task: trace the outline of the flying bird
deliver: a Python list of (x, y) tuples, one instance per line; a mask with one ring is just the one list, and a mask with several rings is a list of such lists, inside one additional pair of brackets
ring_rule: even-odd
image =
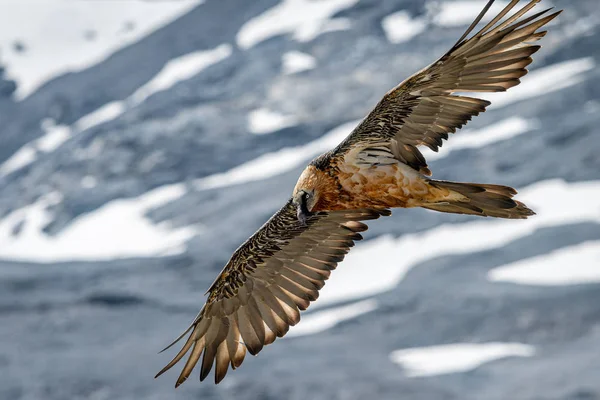
[(520, 9), (514, 10), (519, 0), (513, 0), (481, 29), (470, 36), (492, 4), (491, 0), (451, 49), (435, 62), (390, 90), (353, 132), (335, 148), (312, 161), (302, 173), (289, 200), (259, 230), (237, 249), (207, 292), (207, 301), (191, 325), (170, 347), (189, 334), (183, 347), (157, 377), (175, 365), (189, 352), (189, 356), (176, 383), (176, 388), (188, 378), (196, 364), (200, 361), (200, 381), (204, 380), (214, 366), (216, 384), (224, 378), (228, 370), (240, 367), (247, 351), (254, 356), (300, 321), (300, 310), (304, 310), (315, 300), (331, 273), (367, 228), (364, 221), (390, 215), (390, 208), (420, 207), (442, 212), (524, 220), (535, 213), (513, 197), (517, 193), (513, 188), (494, 184), (463, 183), (435, 180), (418, 146), (425, 146), (436, 152), (448, 137), (473, 117), (485, 111), (490, 102), (479, 98), (455, 94), (473, 92), (501, 92), (518, 85), (539, 46), (532, 44), (547, 34), (541, 28), (556, 17), (561, 11), (544, 16), (550, 9), (524, 17), (541, 0), (532, 0)]

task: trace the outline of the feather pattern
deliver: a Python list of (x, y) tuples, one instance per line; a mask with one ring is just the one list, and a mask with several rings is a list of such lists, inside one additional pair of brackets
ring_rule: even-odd
[(220, 382), (225, 376), (230, 365), (234, 369), (240, 366), (247, 350), (253, 355), (258, 354), (264, 346), (285, 335), (291, 325), (295, 325), (300, 320), (300, 310), (306, 309), (318, 296), (318, 290), (322, 288), (331, 271), (360, 237), (356, 233), (367, 229), (366, 225), (357, 221), (374, 219), (390, 214), (389, 210), (364, 209), (316, 213), (309, 217), (304, 226), (298, 220), (291, 200), (236, 251), (219, 276), (210, 287), (206, 304), (192, 325), (190, 336), (179, 353), (157, 376), (165, 372), (177, 363), (191, 349), (191, 353), (177, 382), (177, 387), (188, 378), (193, 368), (200, 360), (200, 379), (204, 380), (215, 366), (215, 383)]
[(157, 375), (161, 375), (189, 354), (175, 386), (187, 380), (196, 364), (200, 364), (200, 380), (205, 380), (214, 366), (216, 384), (224, 378), (229, 368), (236, 369), (243, 363), (247, 351), (254, 356), (300, 321), (300, 312), (316, 300), (326, 280), (367, 228), (363, 221), (390, 215), (389, 207), (421, 206), (437, 211), (508, 218), (525, 218), (534, 213), (523, 204), (513, 199), (514, 189), (500, 185), (470, 184), (431, 180), (427, 162), (417, 147), (423, 145), (437, 152), (448, 137), (491, 104), (483, 99), (456, 94), (466, 92), (500, 92), (518, 85), (539, 46), (533, 44), (546, 34), (540, 29), (558, 15), (561, 11), (545, 16), (549, 9), (523, 18), (540, 0), (530, 0), (521, 9), (514, 11), (520, 0), (511, 0), (506, 7), (479, 31), (472, 33), (492, 4), (491, 0), (454, 46), (438, 60), (389, 91), (371, 112), (348, 137), (333, 150), (315, 159), (302, 174), (296, 186), (320, 193), (320, 200), (313, 205), (305, 221), (300, 222), (296, 206), (291, 199), (249, 239), (237, 249), (207, 292), (207, 301), (189, 328), (170, 346), (189, 335), (180, 351)]
[(370, 157), (373, 142), (380, 146), (384, 143), (390, 156), (425, 175), (432, 175), (425, 160), (417, 146), (425, 146), (436, 152), (449, 134), (464, 126), (471, 118), (484, 111), (490, 103), (486, 100), (453, 94), (459, 92), (501, 92), (519, 84), (521, 78), (527, 73), (526, 66), (532, 62), (531, 56), (541, 47), (531, 44), (545, 35), (545, 31), (535, 32), (556, 17), (561, 11), (539, 18), (550, 10), (544, 10), (525, 19), (520, 18), (541, 0), (532, 0), (502, 21), (513, 10), (520, 0), (513, 0), (494, 18), (473, 36), (468, 36), (491, 6), (491, 0), (458, 42), (440, 59), (401, 83), (389, 92), (349, 136), (329, 155), (333, 165), (344, 160), (344, 156), (356, 146), (365, 147), (364, 155), (359, 159), (380, 166), (382, 157)]

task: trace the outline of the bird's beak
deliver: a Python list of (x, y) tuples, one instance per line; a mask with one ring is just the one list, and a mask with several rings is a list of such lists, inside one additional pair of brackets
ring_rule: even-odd
[(306, 225), (307, 219), (310, 215), (305, 203), (301, 202), (297, 207), (297, 214), (298, 220), (302, 225)]
[(311, 215), (307, 207), (304, 197), (300, 197), (299, 202), (297, 204), (297, 216), (298, 220), (302, 225), (306, 225), (307, 219)]

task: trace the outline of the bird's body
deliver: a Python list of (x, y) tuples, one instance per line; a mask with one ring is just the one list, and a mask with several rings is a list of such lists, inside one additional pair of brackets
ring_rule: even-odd
[(311, 162), (302, 173), (294, 189), (294, 198), (300, 192), (311, 193), (315, 200), (310, 212), (344, 210), (365, 208), (380, 209), (422, 207), (439, 211), (518, 219), (533, 215), (532, 211), (523, 204), (511, 198), (517, 193), (512, 188), (499, 185), (449, 182), (433, 180), (423, 173), (399, 161), (393, 154), (394, 142), (353, 146), (341, 156), (336, 156), (336, 151), (326, 153)]
[(176, 342), (190, 332), (182, 349), (157, 376), (169, 369), (190, 352), (189, 357), (177, 381), (176, 387), (185, 381), (201, 358), (200, 379), (204, 380), (214, 366), (216, 384), (223, 379), (229, 367), (234, 369), (240, 366), (247, 351), (255, 355), (300, 320), (300, 313), (314, 301), (331, 273), (367, 227), (362, 221), (390, 215), (390, 208), (421, 207), (436, 211), (515, 219), (527, 218), (535, 213), (513, 197), (517, 192), (508, 186), (473, 183), (462, 183), (434, 180), (419, 147), (424, 146), (437, 151), (447, 137), (489, 106), (488, 101), (455, 93), (504, 91), (518, 84), (527, 71), (525, 67), (532, 62), (531, 56), (541, 47), (533, 44), (547, 33), (537, 30), (557, 16), (560, 11), (541, 18), (548, 10), (524, 17), (540, 0), (532, 0), (509, 16), (519, 0), (511, 0), (505, 8), (479, 31), (468, 37), (492, 4), (490, 0), (482, 12), (453, 47), (438, 60), (392, 89), (346, 139), (335, 148), (312, 161), (302, 173), (287, 203), (251, 237), (237, 249), (208, 291), (207, 302), (189, 328)]
[(413, 207), (450, 195), (449, 191), (437, 188), (429, 184), (426, 177), (402, 163), (389, 158), (383, 163), (379, 165), (373, 165), (362, 163), (360, 157), (360, 150), (351, 151), (339, 164), (330, 163), (329, 159), (316, 162), (306, 167), (298, 181), (297, 189), (314, 186), (321, 195), (311, 211), (325, 211), (364, 208), (382, 208)]

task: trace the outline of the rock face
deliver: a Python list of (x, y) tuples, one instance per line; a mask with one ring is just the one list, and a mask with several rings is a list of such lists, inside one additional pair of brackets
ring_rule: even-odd
[[(291, 338), (278, 341), (229, 375), (220, 386), (191, 380), (174, 392), (175, 373), (151, 380), (171, 354), (155, 355), (198, 313), (205, 291), (233, 250), (286, 201), (304, 164), (348, 134), (354, 120), (362, 118), (387, 90), (443, 53), (459, 37), (484, 2), (455, 2), (462, 12), (452, 16), (448, 3), (362, 0), (210, 0), (88, 68), (56, 77), (19, 102), (5, 99), (17, 89), (14, 82), (0, 78), (0, 343), (0, 399), (342, 399), (387, 398), (484, 400), (600, 399), (600, 272), (600, 101), (597, 0), (553, 1), (554, 6), (566, 9), (547, 34), (522, 85), (492, 98), (493, 106), (452, 138), (429, 162), (436, 178), (512, 185), (539, 215), (528, 221), (496, 221), (416, 210), (397, 210), (392, 217), (373, 222), (365, 238), (338, 268)], [(461, 346), (407, 354), (398, 350), (463, 343), (487, 345), (464, 352)], [(393, 21), (404, 22), (404, 32), (392, 34)], [(29, 46), (19, 56), (26, 57), (36, 48)], [(251, 115), (263, 118), (252, 128)]]
[(0, 99), (4, 100), (5, 99), (10, 99), (17, 87), (15, 81), (10, 79), (6, 79), (5, 74), (5, 68), (0, 66)]

